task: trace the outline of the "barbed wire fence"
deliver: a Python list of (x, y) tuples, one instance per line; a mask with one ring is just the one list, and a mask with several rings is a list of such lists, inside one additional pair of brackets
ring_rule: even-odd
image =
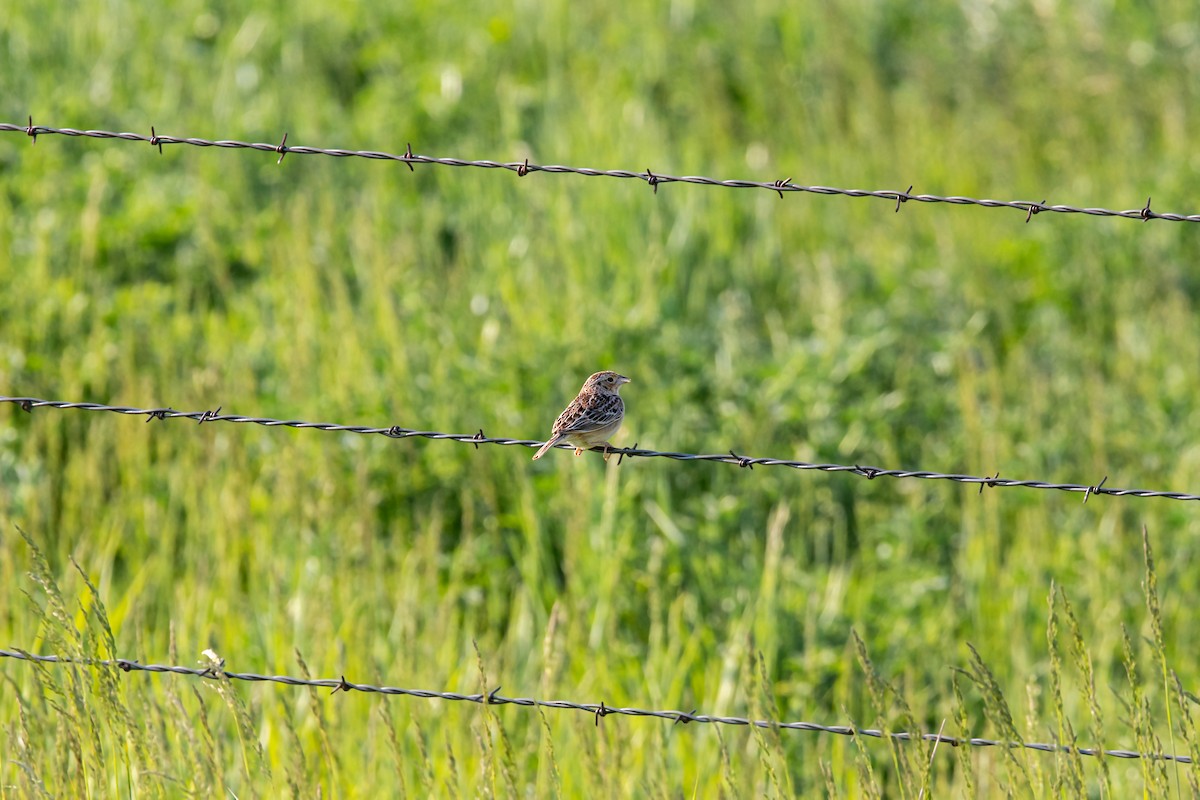
[(1140, 208), (1119, 210), (1023, 200), (998, 200), (955, 195), (914, 194), (912, 184), (905, 190), (866, 190), (794, 183), (791, 177), (769, 181), (719, 179), (702, 176), (678, 176), (646, 170), (597, 169), (562, 165), (543, 165), (522, 161), (473, 160), (448, 157), (433, 157), (414, 153), (410, 142), (402, 154), (373, 150), (358, 150), (288, 145), (286, 131), (278, 144), (159, 135), (153, 125), (149, 136), (139, 133), (52, 127), (33, 124), (31, 115), (27, 124), (0, 123), (0, 132), (25, 134), (35, 145), (39, 136), (55, 135), (145, 143), (157, 148), (160, 154), (166, 145), (185, 145), (204, 148), (243, 149), (278, 154), (280, 164), (288, 154), (369, 159), (404, 163), (413, 171), (415, 164), (451, 167), (464, 167), (510, 171), (521, 177), (536, 173), (559, 174), (642, 180), (657, 194), (659, 186), (675, 183), (737, 189), (757, 189), (776, 192), (782, 200), (785, 192), (856, 198), (873, 198), (893, 203), (897, 213), (906, 202), (1011, 209), (1024, 213), (1027, 224), (1035, 215), (1046, 212), (1120, 218), (1145, 221), (1200, 222), (1200, 214), (1161, 213), (1152, 210), (1150, 196)]
[(176, 674), (204, 679), (271, 683), (284, 685), (331, 689), (333, 694), (355, 692), (494, 706), (510, 705), (522, 708), (545, 708), (576, 711), (594, 715), (597, 727), (605, 717), (612, 715), (668, 720), (676, 725), (694, 723), (798, 731), (904, 742), (923, 742), (980, 748), (995, 747), (1042, 752), (1194, 764), (1191, 756), (1120, 749), (1094, 748), (1060, 744), (950, 736), (941, 733), (893, 731), (799, 721), (781, 721), (701, 714), (696, 711), (660, 710), (607, 705), (604, 701), (597, 703), (501, 696), (499, 686), (486, 693), (465, 694), (455, 692), (405, 688), (349, 682), (343, 675), (336, 679), (313, 679), (225, 670), (225, 661), (221, 659), (203, 667), (150, 664), (124, 659), (92, 659), (33, 654), (23, 650), (0, 649), (0, 657), (47, 664), (76, 664), (102, 668), (118, 669), (126, 673), (136, 672)]
[[(641, 171), (538, 164), (522, 161), (475, 160), (417, 155), (409, 143), (403, 153), (288, 145), (286, 132), (278, 144), (159, 135), (152, 125), (149, 134), (35, 126), (31, 116), (26, 125), (0, 123), (0, 133), (24, 134), (36, 145), (38, 136), (61, 136), (149, 144), (160, 152), (168, 145), (265, 152), (278, 155), (278, 164), (289, 154), (363, 159), (404, 163), (413, 171), (415, 165), (476, 168), (511, 172), (522, 178), (534, 173), (640, 180), (657, 193), (660, 186), (676, 183), (722, 188), (768, 190), (783, 198), (786, 192), (830, 197), (871, 198), (894, 204), (895, 213), (907, 202), (1015, 210), (1024, 214), (1026, 223), (1042, 212), (1149, 221), (1200, 222), (1200, 214), (1163, 213), (1152, 210), (1150, 197), (1138, 208), (1119, 210), (1023, 200), (998, 200), (955, 195), (915, 194), (911, 185), (905, 190), (866, 190), (794, 183), (791, 177), (772, 181), (734, 180)], [(0, 649), (0, 658), (51, 664), (74, 664), (132, 672), (177, 674), (207, 680), (227, 680), (332, 689), (333, 693), (357, 691), (365, 693), (533, 709), (549, 708), (593, 714), (597, 726), (610, 715), (653, 718), (686, 725), (691, 723), (766, 728), (906, 742), (929, 742), (954, 746), (1020, 748), (1041, 752), (1193, 764), (1192, 756), (1073, 745), (948, 736), (941, 733), (890, 731), (799, 721), (781, 721), (607, 705), (604, 701), (595, 703), (503, 696), (499, 686), (489, 692), (472, 694), (354, 683), (342, 676), (337, 679), (313, 679), (226, 670), (224, 660), (201, 667), (139, 663), (128, 659), (93, 659), (33, 654), (21, 649)], [(677, 461), (708, 461), (752, 469), (756, 466), (781, 466), (800, 470), (850, 474), (870, 480), (881, 477), (948, 481), (986, 488), (1020, 487), (1082, 494), (1085, 503), (1094, 495), (1197, 501), (1200, 495), (1181, 492), (1107, 487), (1107, 476), (1095, 484), (1063, 483), (973, 475), (743, 456), (730, 449), (727, 453), (701, 454), (639, 449), (636, 443), (632, 448), (608, 448), (621, 464), (625, 458), (665, 458)], [(38, 408), (102, 411), (156, 420), (189, 419), (199, 423), (220, 422), (380, 436), (396, 439), (419, 438), (473, 445), (540, 447), (542, 441), (486, 436), (481, 428), (474, 435), (393, 427), (376, 427), (222, 414), (220, 409), (190, 412), (0, 395), (0, 403), (14, 404), (28, 412)]]
[[(980, 493), (986, 488), (1021, 488), (1058, 491), (1082, 494), (1084, 502), (1097, 495), (1120, 497), (1158, 498), (1185, 501), (1200, 501), (1200, 495), (1183, 492), (1109, 487), (1106, 476), (1096, 484), (1062, 483), (1037, 480), (1002, 478), (999, 474), (981, 476), (931, 471), (881, 468), (872, 466), (806, 462), (786, 459), (740, 455), (731, 449), (727, 453), (701, 454), (639, 449), (636, 443), (631, 448), (595, 446), (590, 450), (618, 456), (618, 466), (625, 458), (665, 458), (677, 461), (712, 462), (732, 465), (751, 470), (756, 466), (788, 467), (796, 470), (850, 474), (870, 480), (883, 477), (902, 479), (940, 480), (978, 486)], [(14, 404), (29, 413), (38, 408), (108, 412), (129, 416), (145, 416), (147, 421), (181, 419), (193, 420), (201, 424), (217, 422), (368, 435), (378, 435), (394, 439), (419, 438), (473, 445), (477, 450), (480, 445), (514, 446), (538, 449), (543, 441), (488, 436), (480, 429), (474, 434), (452, 433), (412, 429), (396, 426), (378, 427), (222, 414), (220, 409), (201, 411), (177, 411), (171, 408), (144, 408), (22, 397), (0, 396), (0, 403)], [(560, 444), (557, 449), (573, 449), (572, 445)]]

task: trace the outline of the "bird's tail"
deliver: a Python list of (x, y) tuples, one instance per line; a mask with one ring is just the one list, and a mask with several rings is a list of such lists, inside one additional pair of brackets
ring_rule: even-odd
[(533, 457), (533, 460), (540, 459), (546, 451), (562, 441), (565, 438), (563, 434), (559, 434), (554, 436), (541, 447)]

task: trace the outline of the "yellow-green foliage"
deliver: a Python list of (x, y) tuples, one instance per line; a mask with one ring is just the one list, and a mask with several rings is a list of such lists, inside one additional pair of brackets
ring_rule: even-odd
[[(0, 134), (0, 394), (539, 438), (588, 373), (610, 367), (632, 377), (622, 443), (667, 450), (722, 452), (1162, 489), (1200, 489), (1200, 285), (1196, 226), (961, 207), (703, 187), (440, 167), (223, 150)], [(234, 671), (322, 676), (416, 688), (538, 697), (974, 736), (1194, 752), (1198, 506), (1170, 501), (1078, 495), (659, 460), (614, 460), (493, 447), (41, 410), (0, 407), (0, 647), (195, 666), (210, 648)], [(405, 4), (296, 2), (55, 4), (13, 0), (0, 16), (0, 121), (271, 142), (422, 154), (655, 171), (1113, 207), (1196, 213), (1200, 37), (1192, 4), (854, 2)], [(919, 744), (629, 718), (342, 693), (0, 661), (0, 796), (743, 796), (1133, 795), (1195, 788), (1191, 767)]]

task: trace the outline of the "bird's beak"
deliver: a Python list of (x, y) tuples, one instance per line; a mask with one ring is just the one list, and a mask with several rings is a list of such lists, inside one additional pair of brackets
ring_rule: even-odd
[(630, 383), (632, 382), (631, 379), (625, 376), (619, 376), (619, 377), (621, 384)]

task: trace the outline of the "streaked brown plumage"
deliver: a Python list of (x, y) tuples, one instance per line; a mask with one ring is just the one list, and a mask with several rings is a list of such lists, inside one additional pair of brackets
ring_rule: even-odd
[(576, 397), (559, 416), (552, 428), (551, 437), (532, 458), (537, 461), (549, 448), (564, 441), (575, 446), (575, 456), (581, 455), (583, 451), (597, 445), (605, 445), (605, 461), (609, 456), (607, 451), (610, 444), (607, 440), (618, 431), (622, 423), (625, 409), (619, 390), (623, 384), (631, 382), (629, 378), (611, 371), (601, 371), (590, 376)]

